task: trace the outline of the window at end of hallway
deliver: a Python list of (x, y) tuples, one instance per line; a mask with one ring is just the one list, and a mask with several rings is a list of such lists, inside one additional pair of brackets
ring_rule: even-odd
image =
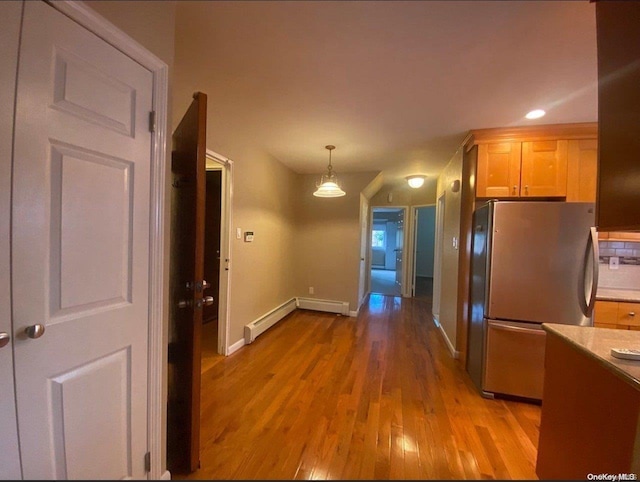
[(381, 230), (373, 230), (372, 233), (372, 247), (376, 247), (383, 248), (385, 247), (385, 231)]

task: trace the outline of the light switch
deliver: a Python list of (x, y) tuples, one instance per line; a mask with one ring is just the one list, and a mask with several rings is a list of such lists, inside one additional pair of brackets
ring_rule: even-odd
[(242, 229), (240, 228), (236, 228), (236, 238), (238, 239), (242, 239)]

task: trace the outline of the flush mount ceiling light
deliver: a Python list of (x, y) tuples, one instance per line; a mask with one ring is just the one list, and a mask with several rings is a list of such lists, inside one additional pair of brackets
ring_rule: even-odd
[(326, 174), (322, 175), (320, 182), (316, 184), (317, 189), (313, 194), (314, 196), (321, 197), (340, 197), (346, 194), (340, 187), (336, 174), (332, 171), (331, 156), (331, 151), (336, 147), (332, 145), (328, 145), (324, 147), (329, 150), (329, 162)]
[(413, 175), (406, 178), (408, 183), (411, 188), (417, 188), (421, 187), (424, 183), (426, 176), (422, 175)]
[(537, 119), (543, 117), (546, 113), (544, 110), (540, 109), (536, 109), (527, 113), (525, 117), (528, 119)]

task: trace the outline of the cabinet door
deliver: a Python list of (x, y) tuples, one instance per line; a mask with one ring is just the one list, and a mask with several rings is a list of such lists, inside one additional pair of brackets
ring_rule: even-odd
[(634, 326), (640, 326), (640, 303), (619, 302), (618, 305), (617, 322), (619, 325)]
[(522, 164), (520, 196), (525, 197), (565, 197), (567, 190), (567, 166), (568, 140), (553, 140), (551, 141), (522, 142)]
[(610, 301), (598, 301), (595, 303), (594, 314), (594, 324), (597, 326), (602, 324), (614, 326), (617, 324), (618, 310), (618, 302)]
[(478, 148), (476, 197), (517, 197), (520, 193), (520, 174), (521, 142), (502, 142), (498, 143), (479, 144)]
[(597, 175), (597, 139), (580, 139), (568, 141), (567, 191), (566, 196), (566, 202), (596, 202)]

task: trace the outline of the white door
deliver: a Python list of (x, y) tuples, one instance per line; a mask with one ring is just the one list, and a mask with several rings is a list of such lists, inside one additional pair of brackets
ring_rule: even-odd
[(400, 209), (398, 215), (396, 237), (395, 244), (396, 242), (395, 253), (395, 283), (399, 293), (403, 293), (403, 281), (404, 277), (403, 264), (404, 234), (404, 209)]
[[(148, 120), (152, 104), (152, 73), (44, 2), (28, 1), (25, 9), (18, 78), (13, 184), (12, 265), (16, 392), (23, 476), (28, 479), (97, 479), (144, 478), (147, 447), (147, 355), (148, 329), (150, 177), (151, 141)], [(29, 339), (24, 330), (41, 324), (45, 329), (43, 336)]]
[(14, 390), (13, 354), (12, 349), (10, 274), (10, 213), (11, 191), (11, 162), (13, 131), (13, 109), (14, 101), (20, 24), (22, 9), (21, 3), (4, 1), (0, 3), (0, 103), (3, 107), (0, 111), (0, 479), (8, 480), (21, 478)]

